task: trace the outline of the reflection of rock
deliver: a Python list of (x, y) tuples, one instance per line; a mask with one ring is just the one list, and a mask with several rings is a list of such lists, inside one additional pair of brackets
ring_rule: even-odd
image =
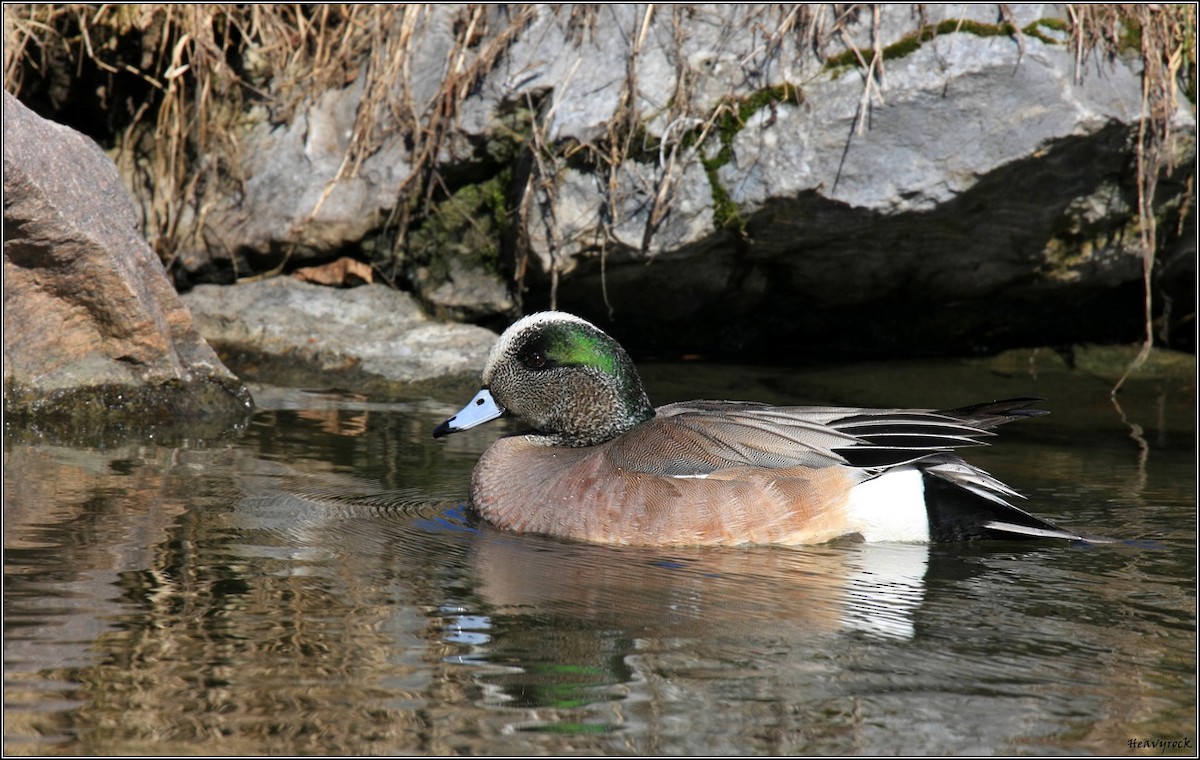
[(139, 422), (164, 422), (174, 418), (217, 414), (244, 417), (251, 403), (249, 394), (196, 332), (189, 314), (168, 281), (163, 266), (138, 231), (135, 211), (112, 163), (94, 143), (74, 131), (42, 120), (5, 92), (4, 97), (4, 358), (5, 412), (21, 416), (54, 417), (94, 423), (119, 417)]
[[(312, 547), (290, 539), (290, 530), (320, 525), (319, 504), (299, 514), (311, 523), (296, 527), (297, 502), (282, 502), (274, 524), (253, 513), (242, 530), (236, 494), (252, 499), (292, 471), (283, 464), (259, 459), (248, 448), (123, 444), (110, 449), (92, 450), (5, 441), (5, 667), (13, 686), (6, 697), (5, 751), (119, 755), (155, 746), (168, 753), (233, 755), (416, 754), (422, 722), (411, 707), (379, 704), (380, 683), (400, 683), (417, 704), (434, 688), (444, 700), (447, 687), (417, 656), (406, 662), (407, 653), (426, 651), (419, 605), (385, 603), (358, 578), (382, 578), (375, 544), (332, 560), (322, 541), (330, 532), (312, 527)], [(309, 463), (320, 481), (325, 462)], [(336, 580), (349, 567), (349, 584)], [(72, 697), (67, 707), (60, 697), (67, 689)], [(288, 726), (270, 716), (287, 716)], [(363, 570), (356, 562), (377, 562)]]
[(3, 501), (6, 561), (6, 615), (9, 626), (5, 644), (6, 667), (18, 672), (29, 664), (58, 668), (88, 667), (96, 658), (94, 642), (112, 628), (112, 620), (126, 609), (121, 604), (121, 572), (153, 567), (181, 514), (187, 511), (186, 499), (166, 487), (166, 471), (180, 459), (180, 449), (124, 443), (109, 448), (81, 449), (6, 439)]
[(194, 314), (200, 331), (246, 378), (283, 385), (344, 383), (364, 392), (386, 395), (401, 394), (416, 386), (455, 376), (475, 384), (496, 335), (485, 329), (466, 325), (437, 323), (424, 316), (409, 295), (378, 284), (343, 290), (326, 288), (288, 278), (276, 278), (233, 286), (200, 285), (182, 297)]

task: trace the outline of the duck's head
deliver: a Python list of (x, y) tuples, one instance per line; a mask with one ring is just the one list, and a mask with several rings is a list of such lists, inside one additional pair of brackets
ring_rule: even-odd
[(610, 440), (655, 415), (632, 361), (617, 342), (589, 322), (564, 312), (541, 312), (524, 317), (507, 329), (492, 349), (482, 375), (483, 389), (457, 414), (438, 426), (433, 433), (436, 438), (476, 426), (508, 413), (543, 438), (547, 444), (565, 446), (589, 446)]

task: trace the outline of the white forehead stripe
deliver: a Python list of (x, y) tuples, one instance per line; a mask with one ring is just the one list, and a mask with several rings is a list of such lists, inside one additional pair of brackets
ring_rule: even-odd
[(554, 323), (572, 323), (587, 326), (597, 330), (591, 323), (581, 318), (566, 312), (556, 311), (546, 311), (528, 315), (515, 322), (503, 332), (489, 354), (483, 373), (484, 382), (486, 385), (491, 370), (501, 357), (513, 351), (513, 345), (521, 334), (537, 326)]

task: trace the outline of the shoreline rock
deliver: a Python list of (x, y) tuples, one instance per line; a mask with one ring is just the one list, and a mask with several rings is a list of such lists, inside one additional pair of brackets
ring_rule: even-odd
[(360, 393), (389, 398), (409, 395), (453, 384), (475, 384), (497, 335), (479, 326), (435, 322), (424, 315), (411, 295), (378, 284), (346, 289), (325, 288), (284, 276), (236, 285), (201, 285), (181, 296), (192, 311), (199, 331), (244, 379), (276, 385), (322, 387), (340, 383)]
[[(989, 354), (1016, 346), (1138, 341), (1142, 332), (1143, 289), (1134, 151), (1141, 119), (1140, 54), (1098, 47), (1076, 58), (1066, 6), (1036, 4), (801, 6), (776, 4), (559, 6), (550, 4), (337, 8), (349, 29), (372, 29), (367, 49), (395, 66), (388, 77), (356, 58), (337, 59), (346, 71), (312, 92), (290, 89), (268, 50), (233, 45), (217, 77), (248, 75), (265, 98), (226, 100), (231, 140), (207, 142), (178, 124), (177, 135), (212, 153), (186, 174), (195, 184), (171, 199), (173, 277), (204, 310), (205, 328), (225, 358), (246, 377), (310, 386), (340, 381), (387, 397), (477, 374), (489, 338), (450, 337), (416, 312), (501, 328), (520, 313), (556, 306), (593, 320), (637, 353), (692, 354), (778, 363), (851, 358)], [(1160, 173), (1156, 200), (1161, 244), (1153, 279), (1164, 344), (1195, 350), (1195, 106), (1180, 97), (1171, 120), (1174, 165)], [(323, 304), (321, 313), (282, 309), (265, 316), (237, 284), (224, 293), (199, 284), (341, 257), (369, 263), (405, 290), (376, 303), (377, 290), (293, 291), (291, 285), (265, 285), (256, 297)], [(121, 38), (135, 52), (156, 34), (185, 35), (186, 27), (168, 25)], [(163, 197), (148, 176), (137, 176), (144, 210)], [(105, 407), (121, 393), (108, 391), (62, 404)], [(120, 140), (147, 140), (131, 128), (108, 135), (127, 156), (135, 152)], [(6, 346), (6, 380), (15, 400), (27, 388), (9, 374)], [(130, 349), (117, 353), (118, 368), (143, 361)], [(425, 326), (405, 333), (375, 316)], [(127, 99), (118, 76), (108, 102)], [(74, 179), (97, 189), (87, 168)]]
[(136, 212), (113, 163), (91, 140), (73, 130), (41, 119), (6, 92), (4, 96), (4, 409), (6, 418), (84, 430), (115, 424), (134, 428), (204, 418), (235, 426), (247, 417), (254, 404), (247, 390), (200, 337), (159, 260), (139, 232)]

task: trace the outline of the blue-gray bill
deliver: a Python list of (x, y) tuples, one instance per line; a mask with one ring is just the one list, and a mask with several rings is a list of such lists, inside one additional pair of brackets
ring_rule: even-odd
[(484, 388), (480, 390), (462, 410), (436, 427), (433, 433), (434, 438), (444, 437), (449, 434), (472, 428), (502, 416), (505, 411), (495, 400), (488, 389)]

